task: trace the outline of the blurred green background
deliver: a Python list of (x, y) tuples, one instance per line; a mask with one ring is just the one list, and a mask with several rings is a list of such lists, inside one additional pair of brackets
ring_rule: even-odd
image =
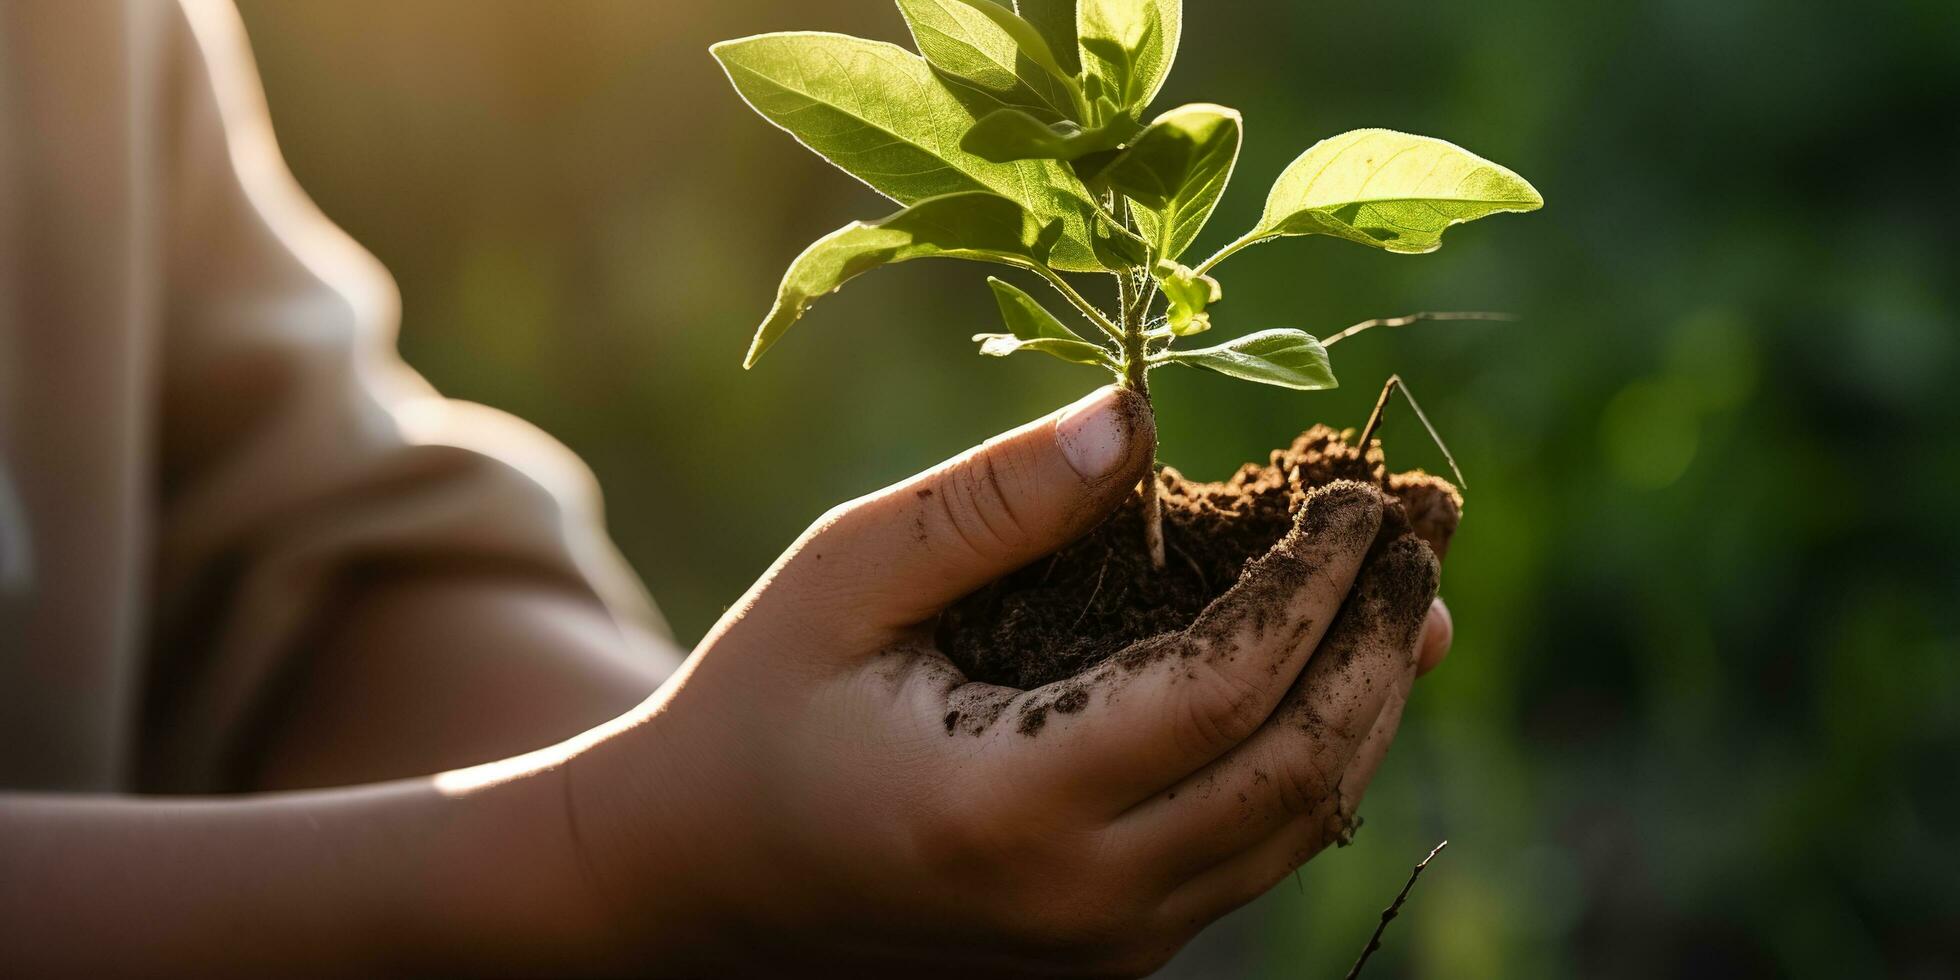
[[(1538, 0), (1348, 4), (1236, 0), (1194, 4), (1180, 66), (1159, 105), (1215, 100), (1244, 109), (1250, 126), (1238, 182), (1201, 250), (1250, 225), (1272, 176), (1313, 140), (1362, 125), (1440, 135), (1521, 171), (1545, 193), (1547, 210), (1458, 230), (1438, 255), (1403, 259), (1323, 238), (1264, 246), (1226, 265), (1222, 334), (1289, 324), (1324, 334), (1358, 319), (1425, 309), (1506, 309), (1521, 324), (1450, 324), (1372, 335), (1336, 350), (1342, 391), (1304, 396), (1183, 372), (1159, 373), (1165, 458), (1194, 476), (1221, 477), (1316, 421), (1358, 425), (1387, 374), (1404, 374), (1453, 444), (1473, 487), (1444, 586), (1460, 627), (1451, 662), (1422, 684), (1357, 838), (1206, 935), (1171, 971), (1177, 976), (1339, 977), (1413, 861), (1442, 836), (1453, 841), (1391, 933), (1373, 977), (1955, 976), (1960, 953), (1960, 564), (1956, 219), (1960, 217), (1960, 6), (1948, 0), (1836, 4), (1743, 0), (1578, 4)], [(888, 2), (555, 0), (244, 0), (281, 139), (300, 181), (401, 280), (406, 355), (446, 391), (525, 416), (578, 450), (604, 481), (616, 537), (690, 643), (805, 524), (831, 504), (904, 476), (1087, 391), (1095, 374), (1040, 359), (980, 362), (965, 337), (995, 324), (978, 268), (928, 262), (876, 274), (826, 302), (753, 374), (737, 363), (787, 261), (820, 233), (891, 208), (750, 113), (704, 52), (712, 40), (804, 27), (905, 40)], [(1405, 418), (1385, 433), (1396, 464), (1437, 467), (1436, 452)]]

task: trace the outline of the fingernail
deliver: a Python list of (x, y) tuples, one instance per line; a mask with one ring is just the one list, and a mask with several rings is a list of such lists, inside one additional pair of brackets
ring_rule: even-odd
[(1057, 440), (1068, 463), (1084, 481), (1096, 481), (1108, 475), (1128, 457), (1133, 436), (1122, 391), (1112, 385), (1098, 390), (1063, 411), (1056, 423)]

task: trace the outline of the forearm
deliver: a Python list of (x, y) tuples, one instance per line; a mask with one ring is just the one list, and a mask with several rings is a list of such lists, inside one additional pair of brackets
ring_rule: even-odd
[(594, 909), (572, 858), (556, 776), (546, 772), (468, 793), (445, 794), (431, 781), (402, 782), (338, 791), (199, 801), (0, 796), (0, 974), (12, 976), (325, 976), (562, 974), (576, 960), (572, 951), (597, 948)]
[(524, 580), (475, 573), (396, 577), (370, 583), (336, 619), (337, 627), (321, 639), (277, 713), (257, 758), (257, 786), (264, 789), (301, 789), (418, 776), (512, 756), (562, 741), (623, 714), (650, 694), (681, 660), (666, 644), (617, 622), (592, 597)]

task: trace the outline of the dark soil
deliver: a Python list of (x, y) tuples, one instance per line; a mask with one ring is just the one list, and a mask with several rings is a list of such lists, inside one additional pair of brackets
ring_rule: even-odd
[[(1378, 443), (1364, 456), (1335, 430), (1316, 425), (1264, 465), (1248, 464), (1225, 483), (1191, 483), (1170, 467), (1162, 470), (1167, 569), (1153, 570), (1144, 549), (1141, 504), (1133, 499), (1087, 537), (959, 602), (941, 619), (939, 645), (969, 679), (1025, 690), (1074, 677), (1137, 642), (1185, 628), (1238, 580), (1248, 563), (1265, 554), (1292, 527), (1309, 491), (1345, 479), (1378, 486), (1395, 502), (1377, 540), (1385, 543), (1412, 529), (1441, 559), (1458, 524), (1463, 499), (1451, 484), (1423, 472), (1389, 474)], [(1021, 719), (1039, 728), (1047, 707), (1069, 714), (1069, 707), (1059, 702), (1044, 706), (1043, 717)]]

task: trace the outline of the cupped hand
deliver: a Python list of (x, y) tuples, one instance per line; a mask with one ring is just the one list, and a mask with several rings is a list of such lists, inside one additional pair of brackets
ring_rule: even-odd
[(1341, 835), (1393, 735), (1419, 664), (1432, 666), (1448, 645), (1448, 614), (1435, 606), (1436, 559), (1413, 535), (1378, 543), (1384, 503), (1375, 489), (1343, 483), (1316, 492), (1294, 529), (1186, 631), (1141, 642), (1083, 676), (1028, 692), (970, 682), (931, 644), (934, 619), (951, 602), (1087, 533), (1131, 492), (1148, 470), (1155, 433), (1137, 396), (1111, 387), (905, 482), (833, 510), (816, 523), (725, 616), (661, 693), (566, 765), (567, 806), (583, 869), (630, 969), (683, 974), (776, 967), (1015, 974), (1141, 974), (1157, 967), (1207, 923), (1256, 896)]

